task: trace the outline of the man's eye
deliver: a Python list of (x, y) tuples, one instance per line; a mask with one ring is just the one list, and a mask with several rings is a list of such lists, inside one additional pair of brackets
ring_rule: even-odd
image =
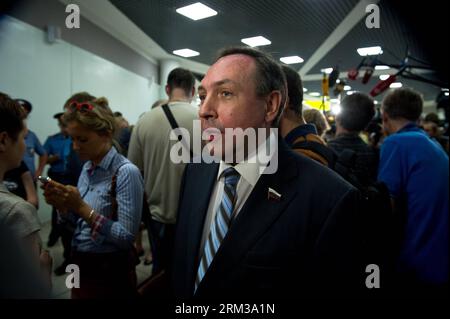
[(232, 95), (232, 93), (228, 91), (222, 91), (220, 94), (221, 96), (227, 98), (227, 97), (231, 97)]

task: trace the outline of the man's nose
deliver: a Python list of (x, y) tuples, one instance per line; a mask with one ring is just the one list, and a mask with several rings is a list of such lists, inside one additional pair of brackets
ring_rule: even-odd
[(199, 113), (199, 117), (204, 119), (208, 119), (214, 117), (216, 117), (216, 104), (212, 97), (205, 97), (205, 98), (201, 104), (200, 103)]

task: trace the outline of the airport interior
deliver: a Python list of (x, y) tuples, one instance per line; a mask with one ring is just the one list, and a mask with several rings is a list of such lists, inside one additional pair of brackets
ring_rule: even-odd
[[(272, 317), (280, 310), (271, 306), (281, 300), (332, 299), (439, 299), (448, 297), (449, 253), (448, 203), (449, 199), (449, 99), (448, 54), (445, 39), (448, 10), (442, 1), (412, 2), (393, 0), (199, 0), (6, 0), (0, 4), (0, 216), (1, 238), (0, 299), (118, 299), (174, 301), (164, 310), (184, 318), (223, 313)], [(229, 304), (222, 309), (205, 306), (208, 300)]]

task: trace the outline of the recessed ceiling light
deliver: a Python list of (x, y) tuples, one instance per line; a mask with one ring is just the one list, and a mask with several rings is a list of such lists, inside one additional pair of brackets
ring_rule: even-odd
[(398, 88), (402, 87), (402, 83), (400, 82), (395, 82), (389, 85), (391, 86), (388, 87), (393, 88)]
[(347, 91), (347, 95), (351, 95), (356, 92), (354, 91)]
[(375, 70), (386, 70), (390, 69), (390, 67), (386, 65), (377, 65), (376, 67), (375, 65)]
[(449, 96), (449, 92), (444, 92), (445, 97), (446, 96)]
[(372, 47), (358, 48), (357, 51), (360, 56), (377, 55), (379, 55), (383, 53), (382, 48), (379, 46), (376, 46)]
[(380, 103), (376, 100), (374, 100), (374, 103), (375, 105), (378, 104)]
[(322, 74), (323, 73), (330, 74), (333, 70), (333, 68), (329, 67), (331, 68), (327, 68), (321, 69)]
[(176, 12), (189, 18), (193, 20), (198, 20), (217, 15), (217, 11), (214, 10), (203, 4), (199, 2), (195, 3), (187, 6), (176, 9)]
[(441, 88), (441, 91), (445, 91), (447, 92), (450, 90), (447, 88)]
[(303, 61), (305, 60), (298, 56), (286, 56), (288, 57), (284, 57), (280, 58), (280, 61), (286, 64), (293, 64), (305, 62)]
[(303, 92), (307, 92), (309, 90), (307, 88), (303, 87)]
[(347, 85), (345, 85), (343, 89), (344, 91), (348, 91), (351, 90), (351, 86)]
[(384, 75), (380, 75), (379, 78), (379, 79), (384, 81), (385, 80), (389, 78), (391, 76), (388, 74), (382, 74)]
[(311, 96), (316, 96), (314, 97), (318, 96), (317, 97), (321, 95), (319, 92), (312, 92), (308, 94)]
[(261, 36), (255, 36), (257, 37), (253, 37), (241, 39), (241, 43), (242, 42), (252, 47), (268, 45), (272, 44), (271, 43), (271, 41)]
[(199, 54), (199, 52), (189, 49), (185, 48), (187, 49), (174, 50), (173, 53), (173, 54), (178, 55), (184, 57), (189, 57), (198, 56)]

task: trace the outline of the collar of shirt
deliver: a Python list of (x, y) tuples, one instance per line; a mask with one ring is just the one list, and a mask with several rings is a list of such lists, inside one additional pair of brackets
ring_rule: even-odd
[[(235, 165), (234, 167), (239, 174), (250, 184), (252, 188), (254, 187), (262, 174), (264, 170), (260, 167), (265, 167), (269, 163), (262, 163), (256, 153), (252, 153), (246, 160)], [(276, 146), (277, 141), (275, 136), (272, 132), (267, 140), (266, 138), (265, 143), (269, 143), (268, 148), (272, 151)], [(220, 179), (225, 169), (233, 166), (221, 160), (217, 176), (217, 181)], [(273, 157), (274, 151), (272, 155)]]
[(414, 131), (421, 131), (421, 130), (416, 123), (412, 122), (411, 122), (407, 124), (402, 128), (398, 131), (396, 132), (398, 133)]
[(295, 128), (288, 133), (285, 138), (286, 143), (290, 146), (292, 146), (292, 145), (299, 136), (305, 136), (308, 134), (313, 134), (317, 135), (318, 134), (316, 128), (313, 124), (303, 124), (305, 125), (300, 125)]
[(114, 146), (113, 146), (106, 154), (98, 165), (93, 165), (95, 164), (91, 161), (90, 160), (86, 166), (86, 169), (89, 175), (92, 175), (95, 169), (100, 168), (104, 170), (108, 170), (111, 165), (114, 158), (117, 153), (118, 153)]

